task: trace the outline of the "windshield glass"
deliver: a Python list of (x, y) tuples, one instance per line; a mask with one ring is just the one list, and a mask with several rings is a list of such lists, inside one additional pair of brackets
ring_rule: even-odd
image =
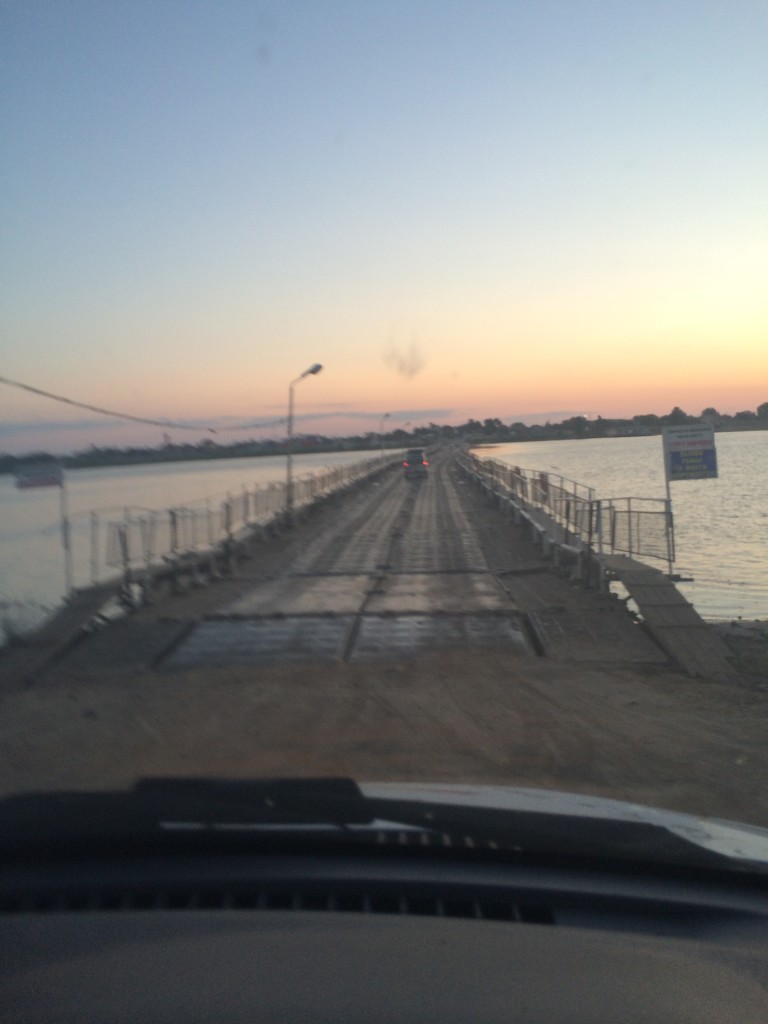
[(149, 2), (8, 0), (1, 6), (4, 256), (0, 276), (3, 345), (0, 368), (0, 796), (48, 790), (116, 790), (153, 777), (271, 778), (332, 776), (379, 784), (483, 785), (575, 794), (768, 827), (768, 473), (768, 378), (765, 184), (768, 179), (768, 9), (763, 2), (642, 4), (477, 2)]

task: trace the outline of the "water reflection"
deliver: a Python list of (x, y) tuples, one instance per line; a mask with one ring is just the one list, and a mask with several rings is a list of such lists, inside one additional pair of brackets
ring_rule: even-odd
[[(716, 434), (719, 474), (717, 479), (676, 482), (671, 485), (677, 549), (676, 573), (694, 578), (694, 583), (680, 583), (680, 589), (705, 618), (768, 618), (768, 476), (764, 468), (768, 463), (768, 431)], [(661, 438), (656, 436), (516, 443), (481, 449), (477, 452), (521, 467), (558, 473), (595, 488), (598, 498), (665, 496), (665, 485)]]

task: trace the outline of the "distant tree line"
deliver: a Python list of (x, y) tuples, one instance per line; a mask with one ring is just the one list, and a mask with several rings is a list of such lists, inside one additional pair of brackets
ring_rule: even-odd
[(691, 424), (707, 424), (717, 431), (768, 430), (768, 402), (764, 402), (754, 411), (748, 410), (740, 411), (732, 415), (718, 412), (714, 407), (705, 408), (699, 416), (689, 415), (676, 405), (667, 415), (639, 414), (629, 418), (613, 418), (574, 416), (557, 423), (527, 425), (520, 422), (504, 425), (499, 419), (486, 419), (481, 422), (470, 420), (467, 424), (454, 428), (459, 436), (469, 436), (473, 440), (489, 438), (494, 441), (517, 441), (575, 439), (603, 437), (658, 435), (664, 427)]
[[(557, 423), (527, 425), (521, 422), (505, 424), (498, 418), (470, 419), (458, 426), (431, 423), (408, 430), (399, 428), (381, 435), (371, 432), (343, 437), (328, 437), (321, 435), (300, 435), (293, 438), (293, 450), (297, 453), (309, 453), (425, 446), (439, 441), (473, 443), (493, 443), (651, 435), (660, 433), (664, 426), (706, 423), (718, 431), (768, 430), (768, 402), (763, 402), (755, 411), (745, 410), (729, 415), (708, 406), (699, 416), (691, 416), (677, 406), (667, 415), (639, 414), (629, 419), (575, 416)], [(286, 451), (286, 440), (253, 440), (222, 444), (206, 439), (196, 444), (166, 443), (158, 447), (92, 447), (57, 460), (67, 468), (80, 468), (264, 456), (282, 454)], [(0, 474), (13, 473), (19, 464), (54, 459), (49, 453), (38, 451), (19, 456), (0, 454)]]

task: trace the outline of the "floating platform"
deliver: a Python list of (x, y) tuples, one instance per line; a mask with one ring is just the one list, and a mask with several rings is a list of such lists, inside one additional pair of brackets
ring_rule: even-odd
[(728, 660), (727, 647), (713, 629), (704, 621), (667, 576), (658, 569), (622, 555), (605, 555), (602, 561), (608, 576), (618, 581), (626, 588), (639, 611), (649, 632), (666, 654), (690, 676), (714, 678), (721, 680), (732, 680), (738, 675)]

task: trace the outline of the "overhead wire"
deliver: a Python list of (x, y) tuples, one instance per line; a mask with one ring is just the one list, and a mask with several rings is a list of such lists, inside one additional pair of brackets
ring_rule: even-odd
[(0, 383), (71, 406), (115, 418), (166, 428), (195, 431), (204, 431), (212, 434), (247, 429), (264, 429), (279, 425), (285, 422), (285, 417), (273, 421), (257, 423), (247, 423), (235, 425), (214, 427), (205, 425), (197, 425), (170, 420), (163, 420), (137, 416), (83, 402), (50, 392), (40, 388), (4, 377), (0, 375)]

